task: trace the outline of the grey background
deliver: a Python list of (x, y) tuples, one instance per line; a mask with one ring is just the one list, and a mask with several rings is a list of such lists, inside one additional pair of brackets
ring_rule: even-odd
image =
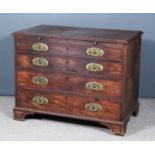
[(155, 56), (155, 14), (0, 14), (0, 95), (14, 95), (14, 61), (13, 40), (11, 34), (14, 31), (25, 28), (41, 24), (62, 25), (90, 27), (103, 28), (122, 29), (141, 30), (145, 33), (143, 34), (142, 49), (141, 69), (140, 92), (140, 97), (155, 97), (155, 68), (154, 70), (155, 62), (154, 60)]

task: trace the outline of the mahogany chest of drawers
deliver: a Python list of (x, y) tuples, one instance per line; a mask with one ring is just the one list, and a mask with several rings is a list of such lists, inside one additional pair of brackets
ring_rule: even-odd
[(16, 76), (16, 106), (14, 109), (14, 119), (19, 120), (23, 120), (27, 115), (31, 115), (37, 113), (80, 119), (97, 122), (110, 128), (114, 134), (124, 135), (128, 121), (131, 115), (137, 115), (139, 107), (138, 98), (139, 69), (140, 65), (140, 61), (141, 31), (109, 30), (88, 28), (66, 27), (42, 25), (31, 28), (15, 32), (13, 34), (15, 42)]

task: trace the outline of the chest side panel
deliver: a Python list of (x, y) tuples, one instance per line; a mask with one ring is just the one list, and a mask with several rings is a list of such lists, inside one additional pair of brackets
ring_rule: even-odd
[(140, 66), (140, 61), (141, 43), (141, 36), (137, 36), (136, 38), (129, 43), (130, 44), (126, 46), (125, 60), (124, 64), (125, 68), (124, 73), (124, 95), (123, 99), (124, 101), (122, 105), (122, 119), (126, 117), (131, 114), (131, 113), (135, 107), (136, 106), (138, 106), (138, 102), (139, 88), (139, 84)]

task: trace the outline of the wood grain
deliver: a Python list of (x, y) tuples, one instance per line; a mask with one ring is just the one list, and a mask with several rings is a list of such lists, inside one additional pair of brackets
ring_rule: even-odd
[(94, 41), (108, 42), (119, 43), (127, 43), (133, 39), (138, 35), (142, 34), (142, 31), (124, 30), (105, 29), (89, 28), (74, 27), (58, 26), (42, 25), (38, 25), (40, 26), (37, 26), (23, 30), (14, 32), (13, 35), (16, 36), (20, 35), (21, 36), (29, 36), (33, 37), (33, 36), (38, 38), (39, 37), (47, 37), (56, 40), (56, 39), (63, 40), (61, 39), (70, 40), (75, 40)]
[[(13, 33), (15, 41), (16, 75), (16, 105), (14, 109), (14, 118), (17, 120), (23, 120), (28, 115), (39, 113), (85, 120), (94, 121), (107, 126), (111, 129), (114, 134), (121, 135), (125, 134), (128, 121), (131, 115), (137, 116), (139, 110), (138, 93), (140, 69), (140, 63), (141, 31), (112, 30), (84, 28), (42, 25), (19, 31)], [(104, 55), (100, 57), (90, 56), (86, 54), (86, 50), (92, 47), (99, 48), (104, 51)], [(87, 82), (98, 82), (103, 85), (103, 90), (98, 91), (92, 90), (88, 90), (85, 86)], [(48, 45), (48, 52), (37, 52), (32, 49), (32, 45), (39, 42)], [(98, 72), (88, 71), (85, 66), (90, 63), (96, 63), (101, 65), (104, 67), (103, 71)], [(37, 57), (43, 58), (48, 61), (48, 67), (40, 67), (33, 65), (32, 60)], [(48, 84), (44, 85), (37, 85), (32, 82), (32, 78), (36, 76), (45, 76), (48, 80)], [(95, 103), (101, 106), (103, 110), (96, 112), (88, 111), (84, 106), (88, 103)], [(48, 104), (43, 105), (37, 104), (32, 100), (34, 96), (41, 96), (48, 99)]]
[[(54, 72), (47, 72), (43, 73), (37, 72), (17, 71), (17, 82), (19, 87), (32, 88), (37, 90), (38, 89), (45, 91), (48, 90), (66, 91), (71, 92), (88, 94), (94, 96), (103, 96), (116, 99), (121, 99), (121, 81), (114, 81), (99, 79), (94, 78), (90, 77), (76, 75), (64, 73)], [(103, 90), (90, 90), (86, 88), (86, 83), (89, 82), (97, 82), (103, 85)], [(47, 78), (48, 80), (48, 84), (38, 85), (32, 82), (33, 77), (35, 77), (36, 76), (42, 76)]]
[[(96, 101), (95, 98), (82, 97), (77, 95), (74, 95), (70, 96), (66, 94), (56, 93), (49, 93), (33, 91), (27, 91), (23, 89), (19, 89), (17, 92), (17, 105), (20, 107), (45, 111), (58, 113), (69, 114), (86, 117), (93, 117), (99, 119), (104, 119), (119, 120), (120, 118), (120, 104), (121, 103), (112, 101), (104, 100), (100, 100)], [(93, 102), (97, 103), (103, 107), (102, 111), (96, 112), (92, 112), (85, 109), (85, 105), (88, 103), (95, 103)], [(32, 101), (32, 98), (35, 96), (42, 96), (47, 98), (49, 102), (48, 104), (44, 105), (39, 105)]]
[[(102, 61), (90, 60), (74, 58), (66, 57), (45, 57), (43, 56), (39, 58), (45, 58), (48, 62), (48, 66), (43, 68), (36, 66), (32, 63), (32, 60), (37, 57), (39, 56), (37, 55), (31, 55), (17, 54), (16, 59), (16, 64), (18, 68), (26, 68), (40, 70), (40, 69), (45, 70), (58, 70), (64, 72), (80, 73), (87, 74), (91, 75), (104, 76), (105, 73), (108, 77), (108, 74), (111, 78), (113, 77), (118, 79), (119, 78), (120, 80), (121, 76), (122, 68), (123, 68), (121, 63), (112, 62), (106, 61)], [(96, 63), (101, 65), (104, 67), (103, 71), (96, 72), (90, 71), (89, 72), (86, 68), (86, 65), (90, 63)]]
[[(68, 56), (84, 58), (89, 58), (105, 60), (122, 61), (124, 52), (123, 54), (124, 47), (122, 44), (104, 43), (99, 43), (95, 44), (90, 42), (84, 42), (80, 43), (76, 42), (70, 43), (61, 42), (63, 43), (57, 42), (50, 42), (47, 38), (39, 40), (35, 38), (29, 37), (22, 38), (20, 37), (21, 38), (16, 38), (16, 49), (18, 53), (33, 54), (37, 54), (43, 56)], [(100, 57), (88, 56), (86, 52), (87, 50), (88, 49), (93, 47), (98, 48), (104, 51), (104, 55)], [(32, 49), (32, 45), (39, 42), (46, 44), (48, 47), (48, 51), (46, 52), (38, 52)]]

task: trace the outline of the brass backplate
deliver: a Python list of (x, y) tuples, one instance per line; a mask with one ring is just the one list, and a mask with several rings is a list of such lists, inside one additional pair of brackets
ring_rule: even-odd
[(42, 43), (36, 43), (32, 45), (32, 49), (39, 52), (44, 52), (48, 51), (48, 46), (46, 44)]
[(101, 49), (94, 47), (90, 48), (86, 50), (87, 55), (92, 56), (103, 56), (104, 55), (104, 51)]
[(34, 98), (31, 100), (37, 104), (42, 104), (40, 105), (48, 104), (48, 99), (44, 97), (40, 96), (34, 96), (36, 97), (32, 97)]
[(48, 79), (46, 77), (40, 76), (36, 76), (32, 78), (32, 82), (38, 85), (41, 85), (48, 84)]
[(32, 62), (35, 66), (42, 67), (47, 67), (48, 65), (48, 60), (47, 60), (44, 58), (37, 57), (33, 59)]
[(97, 112), (102, 110), (102, 106), (96, 103), (88, 103), (85, 105), (85, 109), (92, 112)]
[(86, 88), (92, 90), (103, 90), (103, 85), (101, 83), (97, 82), (87, 82), (86, 84)]
[(95, 72), (102, 71), (104, 68), (102, 65), (94, 63), (90, 63), (86, 65), (86, 68), (87, 70)]

